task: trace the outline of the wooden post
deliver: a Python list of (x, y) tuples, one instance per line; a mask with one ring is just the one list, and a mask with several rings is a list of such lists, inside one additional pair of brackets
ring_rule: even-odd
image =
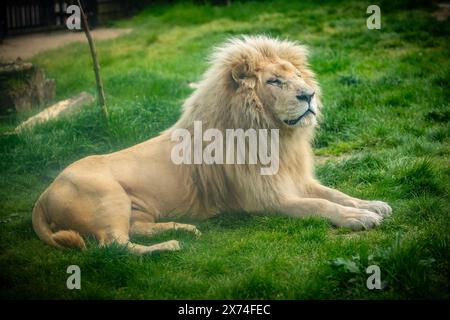
[(107, 121), (108, 119), (108, 112), (105, 99), (103, 85), (100, 74), (100, 69), (99, 64), (97, 59), (97, 55), (95, 45), (89, 29), (87, 18), (81, 5), (80, 0), (78, 0), (78, 5), (80, 9), (81, 15), (81, 20), (83, 27), (84, 31), (88, 41), (93, 62), (93, 66), (96, 80), (98, 96), (98, 103), (102, 110)]

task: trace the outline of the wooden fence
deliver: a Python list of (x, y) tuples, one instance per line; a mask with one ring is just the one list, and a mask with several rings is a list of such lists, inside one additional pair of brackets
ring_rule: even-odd
[[(1, 0), (0, 7), (0, 38), (11, 35), (64, 28), (67, 16), (66, 11), (67, 7), (72, 4), (76, 4), (76, 1), (70, 0)], [(139, 4), (152, 2), (151, 1), (117, 0), (83, 0), (81, 2), (88, 16), (90, 25), (94, 27), (99, 23), (102, 23), (108, 20), (123, 17), (130, 14), (136, 10)]]

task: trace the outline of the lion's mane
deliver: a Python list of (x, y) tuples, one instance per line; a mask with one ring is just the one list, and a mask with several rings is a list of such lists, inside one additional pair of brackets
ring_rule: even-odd
[[(194, 121), (202, 121), (203, 129), (216, 128), (223, 132), (227, 129), (280, 129), (280, 158), (278, 174), (271, 176), (261, 176), (258, 165), (242, 165), (218, 164), (182, 165), (186, 179), (185, 183), (190, 183), (192, 191), (189, 195), (194, 211), (203, 211), (196, 214), (207, 217), (217, 212), (227, 210), (264, 211), (275, 207), (281, 197), (288, 197), (291, 192), (302, 192), (302, 181), (313, 178), (313, 160), (310, 146), (314, 129), (310, 127), (291, 129), (283, 129), (267, 104), (260, 99), (251, 83), (246, 83), (249, 76), (255, 75), (263, 64), (278, 59), (286, 60), (299, 69), (309, 84), (315, 88), (317, 97), (321, 94), (313, 72), (309, 68), (307, 60), (308, 52), (305, 47), (295, 42), (275, 39), (263, 36), (245, 36), (228, 40), (223, 46), (215, 48), (210, 60), (210, 67), (205, 73), (201, 81), (197, 84), (196, 89), (184, 103), (181, 118), (164, 133), (170, 135), (174, 129), (183, 128), (193, 132)], [(239, 83), (235, 82), (236, 77), (243, 79)]]

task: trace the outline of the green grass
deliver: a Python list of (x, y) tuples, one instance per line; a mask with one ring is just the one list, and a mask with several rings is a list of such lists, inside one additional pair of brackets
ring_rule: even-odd
[[(234, 0), (231, 7), (184, 5), (149, 7), (132, 19), (116, 22), (115, 26), (135, 28), (132, 33), (113, 40), (96, 42), (112, 121), (106, 126), (95, 104), (73, 117), (47, 123), (20, 135), (0, 135), (0, 298), (106, 298), (169, 299), (178, 298), (367, 299), (449, 298), (450, 171), (449, 42), (449, 22), (437, 22), (430, 16), (434, 9), (413, 0), (394, 5), (389, 1), (381, 2), (382, 30), (366, 30), (366, 11), (369, 4), (363, 1), (285, 3), (272, 1), (240, 3)], [(180, 105), (191, 91), (187, 84), (198, 79), (207, 66), (206, 58), (214, 46), (231, 36), (243, 34), (265, 34), (299, 40), (312, 47), (311, 63), (323, 88), (324, 116), (315, 140), (316, 154), (324, 159), (316, 169), (320, 181), (357, 197), (384, 200), (391, 204), (395, 213), (378, 228), (363, 233), (334, 228), (325, 220), (314, 218), (299, 220), (273, 215), (224, 214), (197, 225), (204, 235), (199, 239), (184, 232), (170, 232), (151, 239), (139, 238), (133, 240), (149, 244), (171, 239), (180, 239), (183, 249), (178, 252), (136, 258), (121, 247), (101, 249), (91, 242), (85, 252), (56, 250), (38, 240), (31, 227), (31, 210), (38, 196), (63, 168), (81, 157), (115, 151), (153, 137), (176, 121), (180, 114)], [(83, 91), (96, 92), (87, 44), (80, 43), (42, 54), (33, 59), (57, 84), (57, 101)], [(367, 290), (365, 268), (371, 264), (380, 265), (384, 289)], [(66, 290), (66, 267), (73, 264), (80, 265), (82, 273), (82, 290)], [(25, 116), (12, 116), (0, 122), (0, 133), (12, 130)]]

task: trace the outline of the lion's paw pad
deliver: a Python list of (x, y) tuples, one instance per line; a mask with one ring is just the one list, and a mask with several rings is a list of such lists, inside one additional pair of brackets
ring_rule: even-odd
[(373, 212), (366, 210), (364, 210), (364, 212), (358, 215), (354, 215), (345, 219), (343, 225), (341, 226), (347, 227), (355, 231), (371, 229), (380, 224), (383, 218), (379, 215)]

